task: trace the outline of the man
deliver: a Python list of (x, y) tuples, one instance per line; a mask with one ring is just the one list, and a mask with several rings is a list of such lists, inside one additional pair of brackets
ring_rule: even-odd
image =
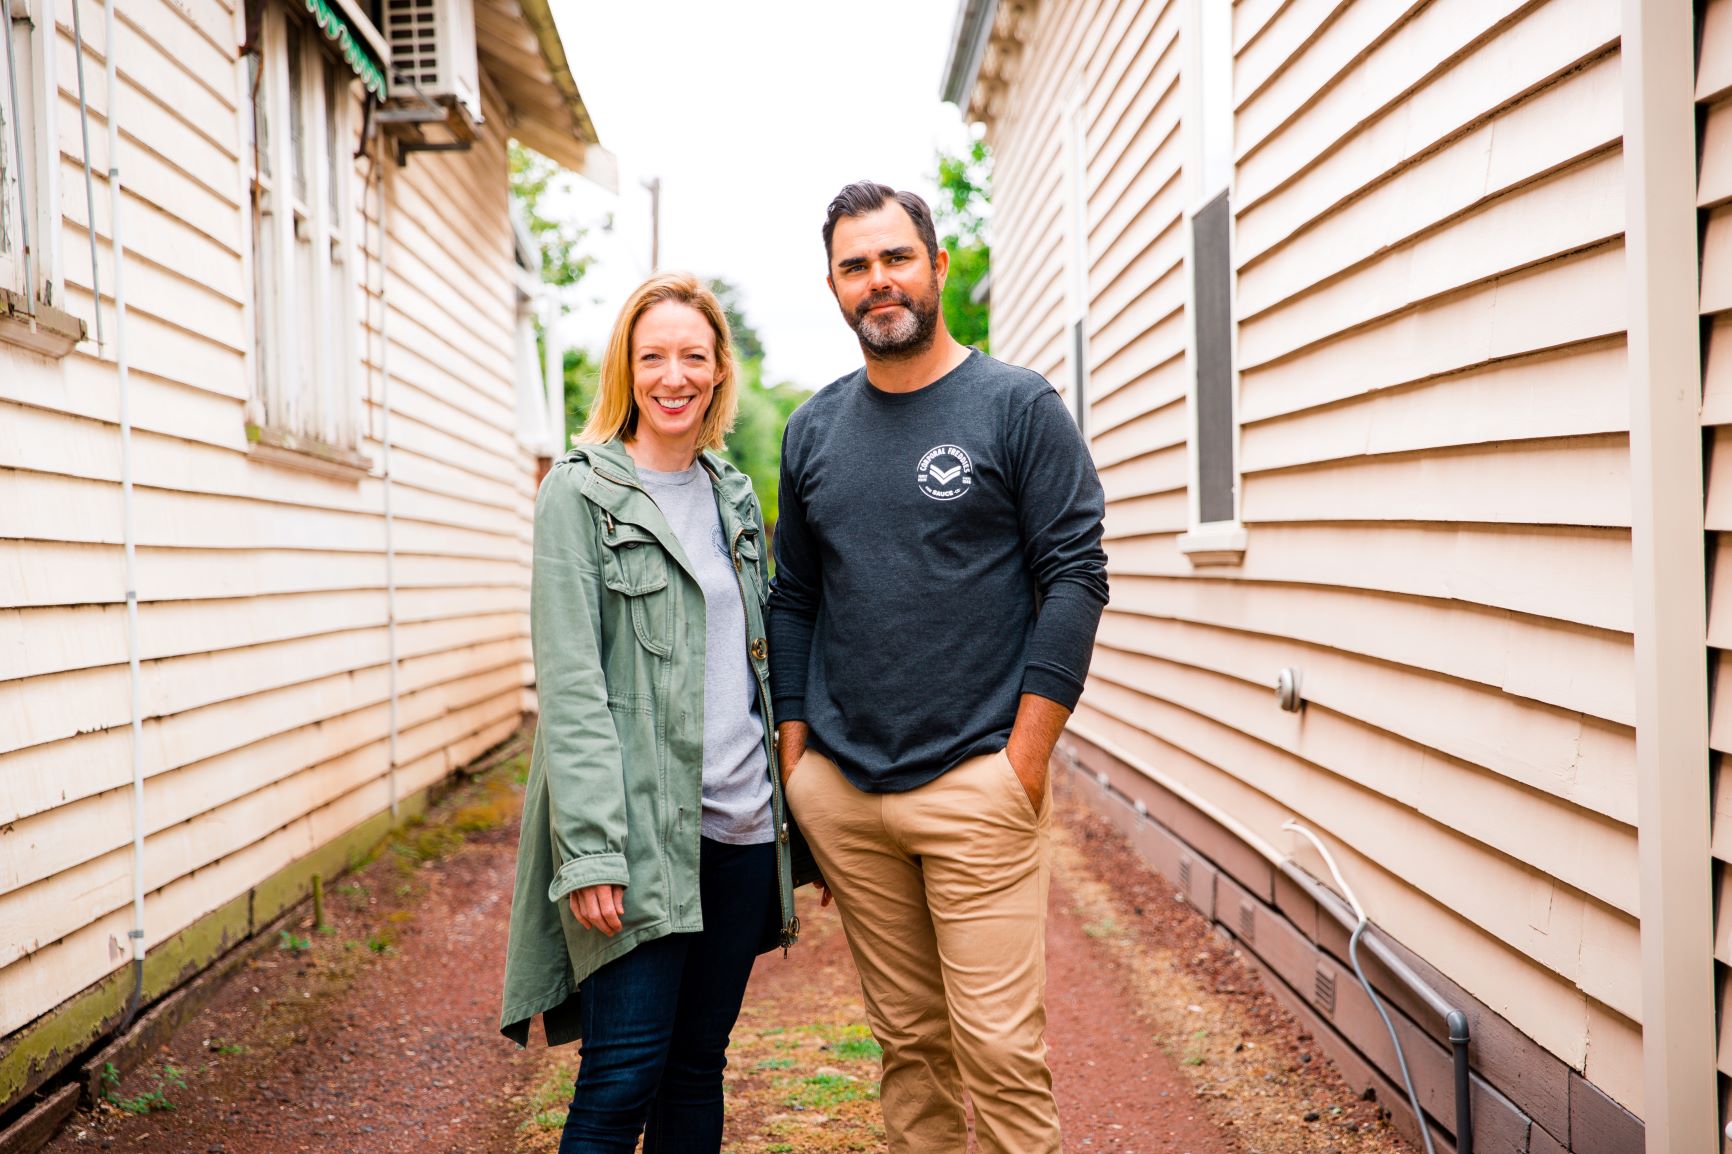
[(865, 367), (825, 387), (794, 414), (785, 432), (770, 626), (772, 691), (788, 797), (838, 905), (862, 982), (870, 1024), (884, 1051), (881, 1099), (892, 1152), (959, 1154), (967, 1147), (961, 1089), (970, 1091), (980, 1149), (987, 1154), (1057, 1154), (1061, 1140), (1044, 1045), (1044, 925), (1048, 883), (1048, 757), (1081, 691), (1107, 587), (1101, 533), (1104, 497), (1086, 447), (1061, 398), (1043, 378), (956, 343), (941, 320), (940, 295), (949, 264), (921, 198), (865, 181), (845, 187), (830, 205), (823, 231), (831, 289), (865, 356)]

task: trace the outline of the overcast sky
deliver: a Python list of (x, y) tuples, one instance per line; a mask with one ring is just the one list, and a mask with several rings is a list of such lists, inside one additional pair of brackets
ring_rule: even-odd
[(639, 181), (651, 175), (661, 177), (661, 267), (728, 279), (741, 287), (744, 310), (766, 345), (766, 379), (817, 387), (858, 366), (861, 356), (825, 285), (820, 227), (828, 200), (851, 179), (870, 178), (933, 196), (936, 150), (960, 148), (967, 136), (955, 107), (939, 102), (938, 91), (955, 14), (955, 0), (886, 0), (870, 5), (819, 0), (639, 0), (553, 0), (553, 10), (579, 87), (602, 142), (621, 161), (618, 197), (580, 186), (570, 211), (591, 224), (614, 213), (612, 233), (593, 228), (585, 245), (597, 262), (575, 293), (567, 340), (599, 351), (623, 297), (649, 272), (649, 198)]

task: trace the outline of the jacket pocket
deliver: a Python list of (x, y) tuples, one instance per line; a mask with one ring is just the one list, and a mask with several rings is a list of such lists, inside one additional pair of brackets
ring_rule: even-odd
[(628, 600), (634, 628), (639, 641), (645, 648), (662, 657), (670, 655), (668, 612), (668, 559), (654, 535), (638, 526), (622, 523), (610, 527), (603, 533), (602, 574), (606, 588)]

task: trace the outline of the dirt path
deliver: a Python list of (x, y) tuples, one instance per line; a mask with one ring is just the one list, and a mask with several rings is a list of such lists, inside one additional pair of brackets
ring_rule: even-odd
[(305, 919), (300, 928), (246, 966), (204, 1011), (179, 1031), (170, 1044), (110, 1092), (124, 1106), (76, 1116), (48, 1150), (62, 1154), (95, 1149), (156, 1154), (383, 1154), (403, 1151), (490, 1152), (511, 1149), (518, 1119), (501, 1088), (516, 1086), (533, 1073), (532, 1056), (510, 1045), (495, 1032), (516, 839), (514, 765), (507, 764), (487, 782), (472, 783), (447, 802), (435, 823), (410, 830), (368, 865), (330, 887), (325, 933)]
[[(514, 853), (518, 766), (509, 765), (447, 802), (438, 821), (416, 830), (332, 890), (326, 933), (307, 925), (250, 964), (172, 1043), (112, 1091), (117, 1104), (76, 1118), (49, 1149), (60, 1154), (101, 1150), (162, 1154), (254, 1154), (495, 1151), (539, 1154), (555, 1150), (577, 1058), (576, 1047), (516, 1051), (494, 1031)], [(1107, 827), (1080, 815), (1062, 794), (1049, 939), (1049, 1046), (1068, 1150), (1118, 1154), (1333, 1151), (1355, 1154), (1402, 1149), (1373, 1106), (1354, 1101), (1326, 1063), (1310, 1061), (1305, 1039), (1196, 914), (1178, 902)], [(735, 1154), (884, 1150), (877, 1096), (878, 1048), (865, 1028), (858, 985), (837, 917), (804, 891), (800, 896), (805, 933), (791, 957), (769, 954), (758, 964), (729, 1055), (727, 1149)]]

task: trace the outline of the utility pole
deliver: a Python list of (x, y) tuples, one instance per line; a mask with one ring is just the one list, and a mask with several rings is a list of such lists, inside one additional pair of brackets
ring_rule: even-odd
[(661, 188), (661, 179), (657, 176), (642, 180), (642, 186), (650, 192), (651, 226), (650, 269), (652, 273), (659, 269), (660, 198)]

